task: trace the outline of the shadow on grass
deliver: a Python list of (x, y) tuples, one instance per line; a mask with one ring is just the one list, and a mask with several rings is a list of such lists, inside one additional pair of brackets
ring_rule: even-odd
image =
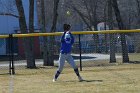
[[(102, 83), (104, 81), (102, 80), (84, 80), (82, 81), (78, 81), (81, 82), (91, 82)], [(65, 81), (68, 82), (76, 82), (74, 81)]]
[(140, 61), (130, 61), (126, 63), (136, 64), (140, 64)]
[(11, 75), (8, 73), (0, 73), (0, 75)]
[(81, 82), (103, 82), (103, 80), (84, 80)]

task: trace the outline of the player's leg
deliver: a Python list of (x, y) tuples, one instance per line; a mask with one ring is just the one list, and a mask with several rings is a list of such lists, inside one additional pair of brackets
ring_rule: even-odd
[(72, 54), (67, 54), (66, 59), (66, 61), (70, 64), (73, 69), (76, 69), (77, 67), (72, 56), (70, 55)]
[(54, 77), (53, 81), (56, 81), (58, 78), (63, 69), (65, 62), (65, 55), (60, 53), (59, 58), (58, 68)]
[(66, 58), (67, 61), (71, 66), (74, 70), (74, 71), (78, 77), (79, 81), (82, 81), (83, 80), (80, 75), (79, 72), (78, 68), (75, 63), (73, 58), (69, 53)]

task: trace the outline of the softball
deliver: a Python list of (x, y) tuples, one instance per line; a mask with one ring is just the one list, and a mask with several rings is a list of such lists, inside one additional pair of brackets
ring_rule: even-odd
[(67, 11), (66, 13), (67, 15), (71, 15), (70, 11)]

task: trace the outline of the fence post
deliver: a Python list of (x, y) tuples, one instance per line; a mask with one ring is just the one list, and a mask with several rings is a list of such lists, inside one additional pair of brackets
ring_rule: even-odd
[(13, 75), (15, 74), (14, 61), (14, 57), (13, 44), (13, 35), (11, 34), (9, 34), (9, 73)]
[(82, 71), (82, 63), (81, 50), (81, 37), (79, 33), (79, 46), (80, 58), (80, 71)]

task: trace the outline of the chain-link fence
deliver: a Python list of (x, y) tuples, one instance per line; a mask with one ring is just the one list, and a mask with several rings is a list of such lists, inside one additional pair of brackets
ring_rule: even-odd
[(9, 62), (8, 59), (9, 61), (9, 56), (6, 54), (8, 54), (7, 51), (9, 49), (7, 44), (8, 40), (4, 38), (1, 38), (0, 41), (0, 56), (1, 54), (0, 59), (0, 74), (8, 73), (9, 67)]
[[(54, 66), (51, 67), (55, 67), (59, 64), (58, 63), (60, 48), (61, 44), (60, 39), (61, 38), (60, 33), (58, 35), (54, 34), (54, 41), (50, 40), (50, 38), (53, 34), (51, 35), (47, 35), (47, 40), (49, 41), (45, 41), (48, 44), (44, 44), (44, 38), (45, 36), (43, 34), (39, 35), (39, 33), (35, 33), (36, 36), (31, 38), (30, 36), (22, 35), (18, 37), (18, 34), (14, 36), (15, 35), (9, 35), (9, 36), (5, 38), (1, 38), (0, 47), (1, 54), (0, 55), (0, 74), (8, 73), (12, 73), (12, 74), (16, 73), (20, 74), (22, 73), (26, 73), (27, 67), (27, 59), (27, 55), (33, 58), (34, 59), (28, 59), (29, 60), (33, 62), (32, 65), (37, 68), (42, 69), (41, 71), (40, 69), (40, 73), (44, 73), (45, 69), (42, 68), (48, 67), (43, 64), (45, 64), (44, 57), (45, 52), (49, 52), (47, 54), (51, 54), (49, 53), (51, 51), (53, 55), (49, 56), (50, 58), (52, 57), (54, 61)], [(100, 66), (108, 65), (112, 65), (112, 63), (119, 64), (117, 63), (122, 63), (122, 54), (121, 37), (119, 33), (111, 34), (97, 34), (96, 39), (94, 34), (86, 34), (86, 31), (85, 34), (74, 34), (75, 42), (73, 46), (72, 47), (72, 54), (75, 61), (81, 70), (85, 67)], [(139, 63), (139, 57), (135, 57), (139, 55), (139, 41), (138, 34), (140, 33), (133, 34), (135, 33), (126, 33), (126, 47), (128, 51), (129, 60), (130, 61), (126, 63)], [(115, 61), (116, 62), (111, 62), (111, 57), (113, 58), (112, 54), (110, 53), (113, 53)], [(34, 50), (32, 54), (31, 51), (27, 51), (26, 48), (29, 48), (29, 50)], [(48, 51), (44, 51), (45, 47), (49, 48)], [(69, 67), (69, 64), (66, 63), (65, 67)], [(30, 41), (31, 42), (26, 42), (25, 39)], [(111, 47), (113, 47), (114, 51), (111, 50)], [(111, 35), (113, 35), (113, 38), (111, 38)], [(52, 48), (50, 50), (50, 47), (54, 47)], [(53, 42), (53, 45), (50, 44)], [(34, 36), (34, 34), (31, 35)], [(114, 44), (113, 45), (113, 46), (110, 45)]]
[[(83, 93), (92, 93), (93, 91), (97, 93), (114, 93), (118, 92), (122, 93), (129, 93), (133, 92), (135, 93), (139, 93), (140, 89), (139, 87), (140, 85), (139, 81), (140, 81), (139, 75), (140, 67), (139, 69), (140, 64), (139, 43), (139, 33), (126, 33), (125, 39), (126, 41), (126, 46), (122, 48), (121, 44), (122, 36), (118, 33), (111, 34), (104, 32), (107, 34), (101, 34), (99, 30), (98, 34), (97, 36), (97, 32), (86, 32), (72, 32), (75, 39), (75, 42), (72, 47), (72, 55), (74, 59), (80, 70), (80, 74), (84, 80), (83, 82), (78, 82), (78, 79), (75, 74), (73, 70), (67, 62), (65, 62), (65, 67), (57, 81), (58, 82), (52, 83), (52, 81), (55, 73), (57, 69), (61, 43), (60, 40), (62, 33), (45, 33), (23, 34), (15, 34), (3, 36), (2, 34), (0, 37), (0, 54), (1, 52), (0, 59), (0, 88), (1, 93), (34, 93), (38, 92), (39, 93), (43, 92), (48, 93), (54, 93), (69, 92), (78, 93), (76, 92)], [(128, 56), (125, 54), (124, 56), (124, 48), (128, 50)]]

